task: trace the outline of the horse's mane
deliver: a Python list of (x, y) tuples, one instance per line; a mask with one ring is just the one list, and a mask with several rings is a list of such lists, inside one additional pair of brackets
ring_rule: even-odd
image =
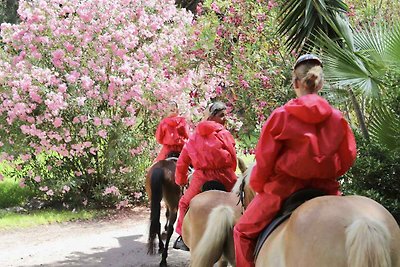
[(238, 194), (240, 193), (240, 187), (244, 179), (245, 184), (249, 184), (249, 180), (251, 175), (251, 173), (255, 164), (255, 162), (254, 162), (252, 163), (251, 163), (244, 173), (239, 176), (236, 183), (235, 184), (231, 192)]

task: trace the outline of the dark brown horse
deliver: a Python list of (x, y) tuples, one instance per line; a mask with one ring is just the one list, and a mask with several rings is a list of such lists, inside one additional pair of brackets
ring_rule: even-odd
[[(159, 243), (158, 244), (159, 248), (158, 252), (162, 254), (162, 259), (159, 266), (167, 266), (166, 259), (168, 255), (168, 246), (174, 230), (173, 226), (177, 218), (178, 205), (181, 194), (181, 191), (179, 186), (175, 184), (175, 176), (176, 162), (179, 155), (178, 153), (170, 153), (167, 159), (159, 161), (151, 166), (146, 177), (146, 191), (150, 200), (151, 206), (150, 223), (150, 227), (148, 241), (148, 254), (154, 254), (155, 240), (156, 236), (158, 236)], [(161, 230), (160, 215), (161, 209), (161, 200), (164, 200), (166, 207), (166, 215), (167, 221), (164, 227), (167, 236), (164, 244), (162, 236)]]

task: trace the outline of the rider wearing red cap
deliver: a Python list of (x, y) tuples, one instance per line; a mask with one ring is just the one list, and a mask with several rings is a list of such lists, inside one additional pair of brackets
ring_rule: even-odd
[[(220, 102), (215, 102), (209, 107), (207, 116), (205, 121), (200, 122), (184, 147), (177, 162), (175, 181), (178, 185), (185, 185), (188, 181), (188, 171), (189, 165), (193, 166), (194, 172), (188, 188), (180, 200), (179, 205), (179, 216), (176, 228), (176, 232), (181, 236), (181, 229), (184, 217), (192, 198), (201, 192), (201, 188), (206, 181), (216, 180), (223, 184), (227, 191), (231, 191), (237, 179), (235, 173), (237, 162), (234, 137), (224, 128), (226, 105)], [(174, 248), (187, 249), (182, 241), (179, 237), (175, 243)]]
[(256, 239), (261, 231), (270, 223), (281, 207), (283, 201), (293, 193), (301, 189), (308, 188), (320, 189), (331, 195), (340, 195), (337, 178), (344, 174), (352, 165), (356, 156), (356, 146), (354, 136), (348, 124), (339, 111), (330, 106), (328, 102), (316, 93), (322, 88), (323, 82), (322, 62), (315, 56), (309, 54), (299, 58), (294, 66), (293, 75), (293, 86), (298, 98), (292, 100), (273, 112), (263, 127), (256, 151), (256, 163), (250, 177), (250, 186), (258, 193), (252, 201), (234, 228), (234, 234), (236, 257), (236, 266), (244, 267), (255, 266), (253, 253)]
[(178, 116), (178, 107), (176, 102), (170, 101), (168, 111), (168, 116), (160, 122), (156, 131), (156, 139), (158, 143), (163, 145), (161, 150), (158, 156), (155, 161), (164, 160), (170, 152), (175, 152), (180, 153), (185, 143), (188, 138), (188, 133), (187, 124), (185, 118)]

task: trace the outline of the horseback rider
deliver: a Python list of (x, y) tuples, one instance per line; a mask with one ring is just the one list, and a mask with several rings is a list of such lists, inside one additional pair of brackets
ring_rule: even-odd
[(180, 153), (182, 149), (189, 136), (188, 129), (186, 121), (184, 117), (178, 116), (178, 106), (176, 102), (170, 100), (167, 110), (167, 117), (162, 120), (159, 124), (156, 131), (156, 141), (163, 146), (155, 162), (166, 159), (167, 155), (172, 152)]
[(255, 266), (253, 254), (256, 240), (259, 234), (272, 220), (278, 212), (284, 200), (293, 193), (304, 188), (313, 188), (321, 190), (330, 195), (341, 195), (337, 178), (344, 174), (352, 165), (356, 157), (356, 146), (353, 133), (340, 111), (336, 110), (323, 98), (317, 95), (323, 84), (323, 72), (321, 60), (313, 54), (300, 56), (294, 65), (292, 77), (293, 85), (297, 98), (290, 101), (283, 106), (278, 108), (272, 113), (263, 127), (255, 154), (256, 162), (250, 178), (250, 186), (258, 193), (252, 201), (234, 228), (234, 235), (236, 258), (236, 266), (244, 267)]
[(188, 250), (181, 237), (182, 226), (183, 220), (192, 198), (201, 192), (202, 186), (208, 181), (215, 180), (223, 184), (227, 191), (231, 191), (237, 179), (235, 172), (237, 163), (234, 137), (224, 128), (226, 111), (226, 105), (221, 102), (214, 102), (206, 111), (205, 121), (200, 122), (184, 147), (177, 162), (175, 180), (176, 184), (183, 186), (188, 183), (188, 169), (191, 164), (194, 169), (192, 179), (187, 190), (180, 200), (179, 205), (179, 215), (176, 228), (176, 232), (180, 235), (174, 244), (174, 248), (179, 248), (184, 250)]

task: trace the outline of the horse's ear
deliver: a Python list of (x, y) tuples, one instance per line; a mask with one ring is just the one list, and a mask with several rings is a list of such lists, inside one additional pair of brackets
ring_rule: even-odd
[(247, 170), (247, 167), (243, 159), (239, 157), (238, 158), (238, 166), (242, 174)]

